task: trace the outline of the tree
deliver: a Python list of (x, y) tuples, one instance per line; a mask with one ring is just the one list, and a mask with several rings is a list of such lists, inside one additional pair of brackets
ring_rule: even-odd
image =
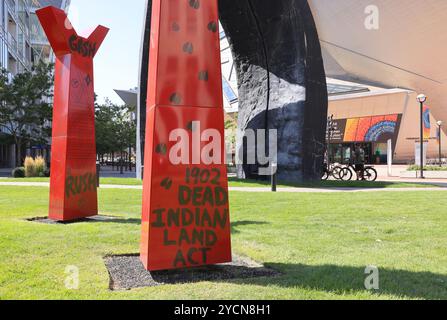
[(96, 119), (95, 123), (96, 131), (96, 147), (98, 155), (102, 155), (113, 152), (115, 142), (114, 139), (114, 129), (113, 125), (114, 119), (114, 110), (108, 104), (102, 105), (95, 105), (95, 115)]
[(20, 166), (22, 162), (21, 155), (22, 146), (29, 141), (33, 141), (41, 144), (46, 143), (51, 133), (52, 106), (50, 102), (53, 94), (52, 90), (53, 86), (53, 65), (48, 65), (41, 63), (31, 70), (18, 74), (11, 80), (9, 80), (9, 73), (4, 69), (0, 69), (0, 125), (5, 131), (11, 135), (16, 146), (16, 166)]
[[(135, 109), (128, 106), (124, 106), (120, 119), (117, 124), (118, 133), (118, 137), (117, 142), (121, 151), (121, 160), (123, 159), (123, 152), (127, 147), (128, 151), (128, 159), (130, 171), (132, 169), (131, 164), (131, 158), (132, 148), (136, 148), (136, 140), (137, 126), (136, 122), (131, 115), (135, 113)], [(121, 174), (123, 171), (123, 161), (121, 161), (121, 166), (120, 165)]]
[[(103, 105), (96, 104), (96, 135), (97, 151), (98, 155), (119, 153), (122, 160), (124, 152), (128, 152), (130, 157), (132, 147), (135, 148), (136, 144), (136, 123), (132, 117), (135, 110), (129, 106), (113, 104), (110, 100), (106, 100)], [(121, 171), (122, 169), (122, 161), (121, 162)]]
[(233, 153), (235, 149), (237, 136), (237, 116), (234, 118), (230, 118), (229, 116), (224, 125), (225, 129), (225, 141), (227, 145), (227, 152), (229, 152)]

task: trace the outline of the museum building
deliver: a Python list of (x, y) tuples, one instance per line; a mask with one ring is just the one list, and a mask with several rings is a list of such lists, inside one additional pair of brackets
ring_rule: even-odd
[[(424, 111), (424, 138), (427, 144), (427, 159), (439, 159), (439, 135), (441, 138), (442, 157), (447, 158), (447, 141), (444, 130), (447, 126), (447, 62), (445, 58), (447, 38), (446, 34), (438, 32), (426, 32), (426, 30), (445, 30), (447, 26), (447, 2), (443, 0), (431, 0), (429, 5), (424, 1), (407, 1), (403, 7), (398, 1), (378, 0), (372, 2), (368, 0), (346, 0), (328, 1), (310, 0), (309, 2), (318, 31), (328, 83), (329, 103), (329, 116), (333, 115), (335, 130), (332, 134), (330, 153), (334, 161), (344, 162), (351, 156), (355, 144), (360, 142), (366, 150), (369, 163), (385, 163), (387, 158), (387, 143), (391, 138), (394, 164), (411, 164), (415, 162), (415, 149), (420, 136), (420, 106), (416, 98), (422, 92), (428, 97)], [(228, 114), (236, 114), (238, 110), (237, 87), (237, 78), (229, 44), (222, 31), (221, 40), (225, 106)], [(413, 15), (414, 12), (425, 12), (419, 19)], [(438, 121), (444, 121), (440, 135), (438, 128)], [(367, 24), (376, 18), (378, 23), (371, 25)]]
[[(331, 160), (335, 162), (345, 163), (352, 159), (353, 152), (356, 144), (360, 144), (366, 151), (366, 161), (371, 164), (383, 164), (387, 162), (388, 152), (388, 140), (392, 140), (393, 164), (413, 164), (415, 160), (415, 154), (416, 146), (420, 140), (420, 105), (415, 91), (405, 89), (375, 86), (328, 78), (327, 82), (329, 99), (328, 117), (333, 116), (331, 135), (329, 139)], [(237, 79), (230, 46), (224, 32), (221, 32), (221, 40), (224, 106), (227, 113), (235, 118), (238, 112), (238, 100)], [(430, 97), (424, 110), (424, 138), (428, 146), (427, 159), (439, 159), (439, 142), (438, 119), (433, 116)], [(443, 130), (441, 136), (443, 156), (447, 156), (447, 138)], [(332, 70), (331, 59), (326, 53), (325, 60), (327, 69)]]
[[(345, 163), (352, 159), (355, 145), (359, 144), (365, 149), (367, 162), (371, 164), (383, 164), (387, 162), (388, 154), (388, 141), (392, 142), (393, 164), (414, 164), (416, 147), (420, 145), (420, 104), (417, 100), (417, 92), (401, 89), (390, 89), (362, 86), (354, 86), (349, 89), (349, 85), (344, 84), (340, 81), (329, 79), (328, 89), (329, 93), (329, 115), (333, 117), (332, 125), (328, 125), (328, 142), (330, 146), (330, 155), (334, 162)], [(424, 137), (427, 148), (427, 159), (439, 159), (439, 133), (437, 121), (430, 111), (429, 102), (424, 108), (423, 126)], [(441, 132), (441, 141), (447, 141), (445, 134)]]

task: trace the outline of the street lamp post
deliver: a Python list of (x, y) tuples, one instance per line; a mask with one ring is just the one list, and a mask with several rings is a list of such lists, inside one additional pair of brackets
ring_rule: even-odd
[(333, 131), (334, 131), (333, 124), (334, 115), (330, 115), (332, 116), (328, 117), (328, 130), (327, 149), (327, 163), (328, 169), (330, 166), (331, 159), (330, 154), (331, 142)]
[(419, 94), (421, 95), (418, 95), (417, 99), (420, 104), (420, 169), (421, 179), (424, 179), (424, 160), (423, 162), (424, 154), (424, 105), (425, 101), (426, 103), (427, 97), (423, 94)]
[(438, 127), (438, 131), (439, 137), (438, 135), (439, 142), (438, 140), (439, 146), (439, 166), (442, 167), (442, 126), (443, 122), (442, 121), (438, 121), (437, 123)]

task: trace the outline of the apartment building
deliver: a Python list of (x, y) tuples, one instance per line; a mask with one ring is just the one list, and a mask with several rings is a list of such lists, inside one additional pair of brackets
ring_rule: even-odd
[[(47, 39), (42, 29), (35, 13), (37, 9), (51, 5), (57, 7), (67, 10), (71, 0), (0, 0), (0, 67), (6, 69), (9, 73), (11, 79), (17, 74), (29, 70), (35, 64), (41, 61), (49, 63), (54, 61), (54, 57)], [(8, 135), (6, 129), (0, 127), (0, 168), (10, 168), (14, 166), (16, 154), (14, 145), (12, 139)]]

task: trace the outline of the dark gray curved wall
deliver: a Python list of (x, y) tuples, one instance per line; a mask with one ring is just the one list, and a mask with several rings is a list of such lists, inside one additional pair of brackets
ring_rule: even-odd
[(146, 126), (146, 105), (147, 99), (148, 79), (149, 57), (150, 32), (151, 28), (151, 18), (152, 0), (146, 0), (145, 12), (143, 24), (143, 28), (140, 52), (139, 81), (138, 103), (137, 110), (137, 115), (138, 119), (137, 124), (137, 166), (136, 164), (137, 178), (141, 179), (143, 172), (142, 167), (144, 164), (145, 140)]
[[(246, 129), (278, 129), (278, 176), (280, 180), (298, 181), (319, 179), (324, 156), (327, 110), (328, 105), (326, 80), (318, 36), (311, 11), (306, 0), (219, 0), (220, 19), (231, 46), (238, 76), (239, 96), (239, 129), (242, 137)], [(250, 177), (252, 172), (256, 171), (256, 166), (242, 166), (239, 171), (240, 177)], [(145, 100), (146, 88), (141, 86), (141, 103)], [(147, 35), (144, 41), (147, 47), (149, 40)], [(237, 147), (243, 147), (240, 140)]]
[[(311, 12), (306, 0), (282, 0), (278, 1), (264, 0), (219, 0), (220, 18), (231, 46), (237, 70), (240, 102), (238, 123), (242, 135), (246, 129), (278, 129), (278, 175), (281, 180), (297, 181), (319, 179), (324, 153), (327, 112), (327, 94), (326, 81), (318, 36)], [(239, 171), (240, 176), (249, 177), (258, 168), (245, 164)]]

